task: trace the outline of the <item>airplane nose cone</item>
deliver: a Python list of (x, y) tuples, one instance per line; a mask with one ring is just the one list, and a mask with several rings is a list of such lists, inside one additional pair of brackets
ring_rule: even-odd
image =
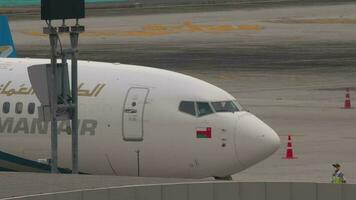
[(263, 160), (271, 155), (276, 151), (277, 151), (280, 145), (280, 139), (276, 132), (266, 124), (251, 113), (246, 113), (238, 117), (236, 133), (235, 142), (238, 159), (246, 168), (258, 162)]

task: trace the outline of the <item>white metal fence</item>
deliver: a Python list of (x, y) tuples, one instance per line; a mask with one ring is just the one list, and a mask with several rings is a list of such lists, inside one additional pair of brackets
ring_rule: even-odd
[(206, 182), (202, 183), (186, 183), (172, 184), (150, 185), (130, 186), (82, 190), (43, 194), (1, 199), (4, 200), (356, 200), (356, 185), (345, 184), (341, 185), (314, 183), (276, 183), (242, 182)]
[(162, 4), (166, 5), (185, 4), (189, 4), (220, 3), (227, 3), (248, 4), (255, 4), (262, 3), (263, 5), (267, 5), (273, 3), (289, 3), (287, 2), (296, 3), (303, 3), (301, 4), (308, 3), (314, 3), (335, 2), (339, 2), (337, 3), (344, 2), (352, 2), (352, 0), (125, 0), (121, 0), (120, 2), (127, 4), (127, 3), (132, 4), (153, 5)]

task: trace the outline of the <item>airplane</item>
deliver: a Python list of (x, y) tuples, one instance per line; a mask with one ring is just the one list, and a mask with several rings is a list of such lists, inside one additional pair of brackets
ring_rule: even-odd
[[(274, 153), (280, 147), (280, 138), (273, 129), (254, 115), (243, 108), (234, 97), (227, 92), (211, 84), (193, 77), (178, 73), (161, 69), (125, 64), (84, 61), (79, 61), (79, 85), (78, 89), (79, 103), (79, 171), (84, 174), (155, 177), (198, 178), (214, 177), (218, 179), (230, 179), (232, 175), (241, 171), (265, 159)], [(35, 172), (48, 172), (50, 168), (50, 123), (39, 121), (37, 107), (41, 105), (31, 86), (27, 72), (29, 66), (48, 63), (48, 59), (15, 58), (0, 58), (0, 170), (6, 171)], [(70, 173), (71, 163), (71, 134), (68, 121), (63, 121), (58, 123), (59, 165), (61, 173)], [(10, 46), (14, 47), (6, 17), (0, 17), (1, 27), (0, 46)], [(17, 53), (12, 52), (12, 57)]]
[(12, 38), (9, 26), (8, 21), (6, 17), (0, 15), (0, 53), (0, 57), (10, 57), (15, 58), (16, 56), (16, 52), (14, 44)]

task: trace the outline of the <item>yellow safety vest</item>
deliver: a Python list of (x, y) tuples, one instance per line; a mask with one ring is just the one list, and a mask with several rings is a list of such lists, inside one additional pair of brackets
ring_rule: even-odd
[(331, 183), (336, 184), (342, 184), (346, 182), (343, 177), (342, 171), (341, 173), (340, 171), (338, 172), (333, 174), (332, 178)]
[(342, 184), (343, 182), (341, 178), (335, 175), (334, 176), (333, 174), (331, 183), (336, 184)]

